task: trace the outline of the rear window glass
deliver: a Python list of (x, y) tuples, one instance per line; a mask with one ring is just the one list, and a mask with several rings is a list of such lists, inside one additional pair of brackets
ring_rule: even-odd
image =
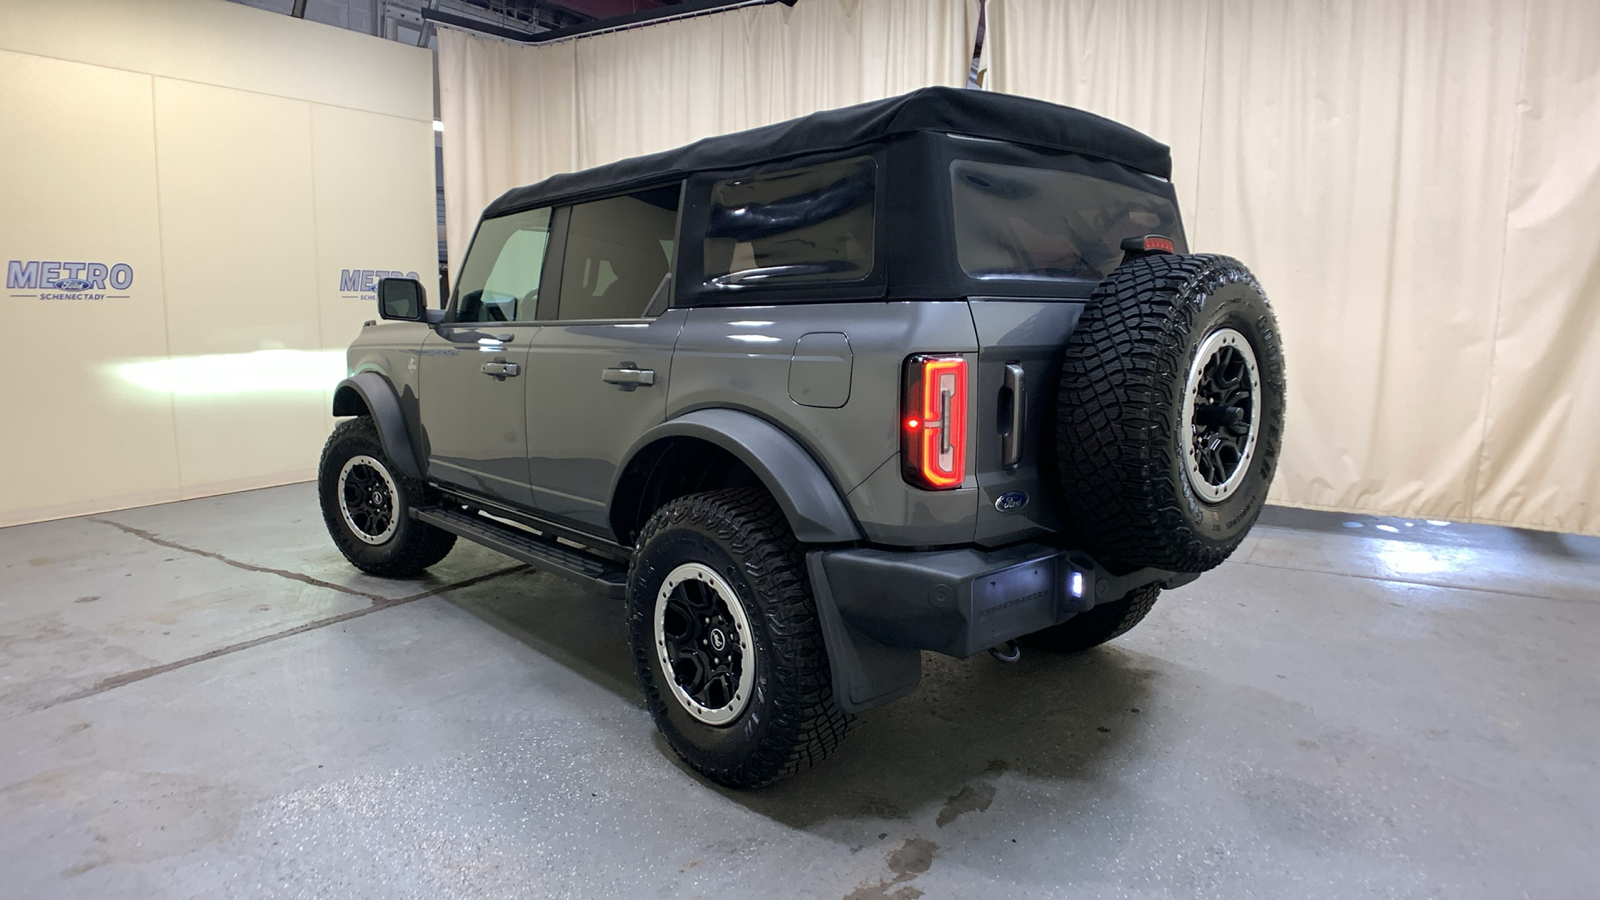
[(867, 277), (872, 272), (874, 256), (876, 165), (870, 157), (854, 158), (767, 175), (723, 180), (714, 184), (704, 250), (706, 280), (717, 287), (749, 287), (764, 284), (853, 281)]
[(1172, 237), (1179, 253), (1187, 252), (1176, 208), (1167, 198), (1126, 185), (1068, 171), (957, 159), (951, 166), (958, 257), (964, 272), (975, 278), (1074, 279), (1100, 280), (1122, 261), (1121, 243), (1125, 238), (1150, 234)]

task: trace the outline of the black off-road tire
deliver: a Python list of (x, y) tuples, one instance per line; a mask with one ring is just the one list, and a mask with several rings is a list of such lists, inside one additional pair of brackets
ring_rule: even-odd
[[(383, 449), (376, 427), (370, 417), (362, 416), (340, 422), (331, 433), (321, 456), (318, 483), (320, 504), (326, 526), (334, 542), (349, 561), (364, 572), (381, 577), (400, 578), (415, 576), (443, 559), (454, 546), (457, 536), (410, 517), (410, 509), (429, 500), (427, 486), (396, 471)], [(357, 457), (365, 457), (382, 467), (395, 488), (390, 506), (395, 522), (393, 532), (378, 544), (362, 540), (340, 506), (340, 476), (347, 462)], [(387, 482), (377, 482), (387, 495)]]
[[(1192, 574), (1216, 567), (1234, 551), (1262, 510), (1281, 452), (1285, 398), (1284, 361), (1276, 318), (1257, 280), (1243, 264), (1226, 256), (1159, 254), (1125, 262), (1099, 284), (1066, 347), (1058, 403), (1057, 433), (1059, 470), (1066, 511), (1084, 547), (1104, 561)], [(1242, 473), (1229, 494), (1211, 500), (1198, 494), (1186, 459), (1198, 420), (1185, 422), (1185, 397), (1191, 386), (1190, 369), (1208, 338), (1225, 335), (1248, 343), (1259, 377), (1260, 414), (1250, 454), (1232, 470)], [(1233, 415), (1230, 409), (1214, 404), (1207, 415)], [(1226, 480), (1207, 489), (1225, 490)]]
[(1064, 622), (1025, 636), (1022, 641), (1031, 646), (1048, 651), (1062, 653), (1082, 652), (1121, 636), (1142, 621), (1158, 599), (1161, 589), (1155, 584), (1133, 590), (1118, 600), (1096, 606), (1091, 610), (1077, 614)]
[[(823, 760), (839, 745), (853, 722), (834, 702), (829, 662), (811, 593), (802, 550), (780, 509), (763, 489), (735, 488), (690, 495), (667, 503), (648, 520), (637, 543), (628, 583), (629, 630), (636, 671), (650, 712), (670, 745), (691, 768), (719, 784), (741, 789), (758, 788)], [(655, 616), (658, 594), (669, 573), (688, 563), (699, 563), (718, 573), (735, 592), (749, 623), (755, 664), (752, 693), (737, 717), (722, 725), (710, 725), (693, 715), (672, 689), (658, 653)]]

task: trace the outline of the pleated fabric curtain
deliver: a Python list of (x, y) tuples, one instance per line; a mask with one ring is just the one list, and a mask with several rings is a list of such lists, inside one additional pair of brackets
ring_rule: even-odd
[(503, 191), (559, 173), (680, 146), (701, 138), (772, 123), (812, 112), (890, 96), (930, 85), (965, 84), (978, 22), (978, 0), (806, 0), (792, 7), (780, 4), (752, 7), (540, 46), (512, 44), (446, 29), (439, 35), (439, 71), (448, 247), (452, 273), (461, 261), (481, 210)]
[(1357, 0), (988, 0), (992, 87), (1079, 107), (1131, 124), (1171, 144), (1192, 248), (1238, 256), (1258, 272), (1282, 320), (1290, 376), (1287, 447), (1271, 499), (1290, 506), (1600, 533), (1600, 48), (1600, 5), (1588, 0), (1462, 0), (1422, 3)]

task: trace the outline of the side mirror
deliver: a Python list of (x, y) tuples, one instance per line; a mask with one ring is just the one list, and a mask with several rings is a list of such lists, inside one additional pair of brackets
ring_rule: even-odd
[(377, 292), (380, 318), (391, 320), (424, 321), (426, 308), (426, 294), (423, 285), (415, 279), (386, 277), (379, 280)]

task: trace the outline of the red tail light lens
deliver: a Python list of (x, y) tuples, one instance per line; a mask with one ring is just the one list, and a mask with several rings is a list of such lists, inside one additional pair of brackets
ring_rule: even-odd
[(967, 407), (968, 385), (967, 360), (961, 356), (916, 355), (908, 358), (902, 412), (902, 441), (905, 479), (913, 485), (935, 490), (958, 488), (964, 480), (967, 445)]

